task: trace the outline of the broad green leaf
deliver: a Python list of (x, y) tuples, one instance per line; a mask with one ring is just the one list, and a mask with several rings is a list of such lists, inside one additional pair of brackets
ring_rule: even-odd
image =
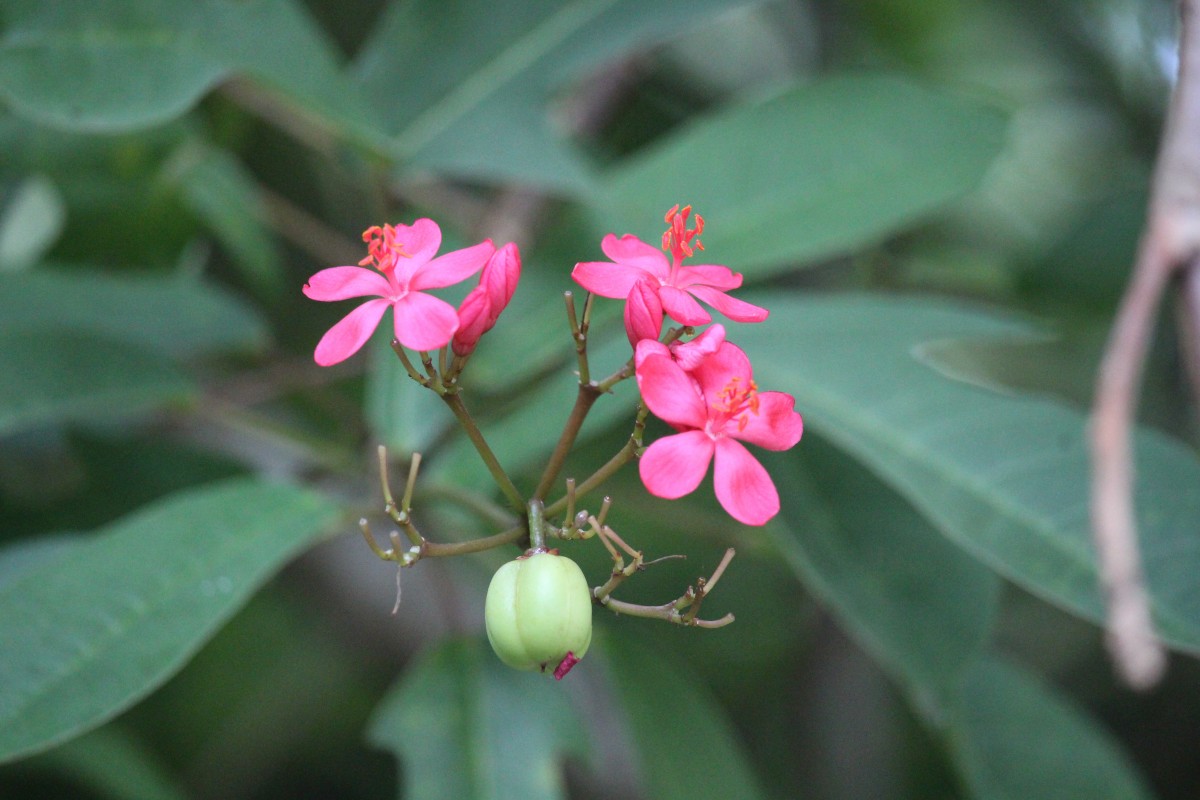
[(69, 559), (46, 560), (0, 587), (0, 638), (5, 644), (0, 667), (0, 762), (48, 748), (108, 720), (152, 691), (181, 667), (266, 579), (300, 550), (317, 539), (336, 517), (337, 509), (317, 495), (284, 486), (241, 479), (175, 495), (116, 522), (71, 549)]
[(546, 107), (552, 91), (636, 47), (648, 45), (699, 24), (716, 13), (747, 4), (747, 0), (660, 0), (651, 4), (634, 0), (576, 0), (569, 2), (506, 0), (461, 0), (453, 3), (422, 0), (392, 3), (357, 59), (357, 75), (396, 139), (398, 154), (414, 166), (456, 175), (503, 181), (517, 180), (575, 193), (590, 187), (593, 180), (585, 159), (570, 143)]
[(33, 568), (56, 559), (63, 559), (79, 542), (78, 536), (73, 534), (60, 534), (48, 536), (39, 536), (17, 541), (0, 549), (0, 589)]
[(193, 392), (190, 382), (165, 357), (123, 343), (59, 332), (0, 331), (0, 373), (5, 377), (0, 383), (0, 435), (29, 427), (65, 421), (114, 418), (186, 398)]
[(400, 797), (416, 800), (472, 800), (486, 798), (521, 798), (525, 800), (550, 800), (567, 797), (560, 761), (567, 754), (584, 757), (587, 746), (583, 728), (565, 698), (564, 688), (547, 675), (516, 671), (502, 665), (481, 640), (448, 641), (421, 658), (381, 703), (367, 733), (371, 744), (395, 754), (403, 763), (404, 784)]
[(726, 109), (701, 119), (616, 170), (607, 187), (606, 218), (616, 234), (631, 232), (652, 243), (661, 235), (663, 213), (675, 204), (690, 204), (710, 222), (703, 237), (707, 252), (696, 262), (728, 264), (737, 271), (753, 268), (757, 275), (866, 246), (918, 219), (975, 187), (1004, 142), (1005, 115), (980, 101), (936, 92), (892, 76), (838, 76), (789, 88), (772, 96)]
[(926, 715), (938, 720), (958, 695), (963, 674), (989, 637), (1000, 582), (990, 570), (939, 534), (930, 524), (877, 479), (810, 433), (790, 456), (768, 462), (780, 491), (785, 532), (770, 526), (782, 554), (808, 588), (829, 604), (853, 636), (903, 683)]
[(158, 124), (183, 114), (216, 84), (234, 75), (250, 75), (302, 110), (308, 124), (371, 136), (365, 125), (370, 116), (351, 85), (342, 79), (332, 46), (292, 0), (201, 1), (180, 4), (167, 0), (61, 0), (55, 3), (15, 0), (4, 7), (5, 32), (0, 41), (0, 93), (19, 114), (59, 127), (87, 131), (124, 131)]
[(183, 200), (200, 219), (210, 227), (218, 239), (228, 250), (234, 263), (254, 288), (275, 295), (282, 289), (282, 267), (274, 241), (264, 222), (266, 216), (255, 183), (242, 165), (227, 152), (211, 148), (193, 146), (184, 148), (178, 155), (176, 163), (177, 177)]
[[(1088, 519), (1089, 466), (1083, 415), (1056, 403), (1032, 397), (1003, 395), (948, 379), (920, 360), (921, 347), (950, 338), (1019, 336), (1020, 326), (956, 304), (929, 300), (849, 296), (791, 300), (757, 297), (773, 310), (769, 321), (730, 334), (753, 357), (760, 386), (792, 392), (809, 426), (868, 465), (947, 536), (1029, 591), (1095, 621), (1104, 618)], [(1151, 430), (1137, 433), (1137, 501), (1142, 550), (1155, 618), (1167, 640), (1177, 647), (1200, 653), (1200, 594), (1195, 591), (1195, 577), (1200, 571), (1200, 493), (1186, 488), (1200, 486), (1200, 462), (1181, 445)]]
[[(648, 639), (631, 636), (622, 631), (620, 636), (605, 636), (603, 642), (613, 681), (631, 731), (646, 796), (661, 800), (683, 800), (699, 797), (723, 797), (747, 800), (763, 797), (762, 790), (732, 728), (694, 673), (683, 665), (666, 661), (654, 651)], [(710, 630), (704, 635), (720, 635)]]
[(261, 345), (266, 336), (266, 327), (248, 306), (214, 285), (190, 279), (149, 277), (119, 277), (83, 269), (32, 270), (18, 274), (0, 274), (0, 317), (9, 331), (72, 333), (84, 339), (95, 335), (176, 356), (187, 356), (220, 349), (249, 348)]
[(53, 182), (45, 176), (35, 175), (28, 178), (17, 187), (0, 213), (0, 271), (17, 271), (28, 267), (37, 261), (54, 242), (63, 228), (66, 212), (62, 197)]
[(115, 726), (106, 726), (25, 762), (21, 766), (34, 772), (42, 770), (55, 774), (58, 778), (69, 777), (78, 787), (87, 789), (97, 796), (117, 800), (136, 798), (147, 800), (184, 800), (187, 796), (145, 744)]
[(964, 688), (961, 708), (951, 730), (952, 752), (976, 800), (1026, 800), (1030, 798), (1054, 798), (1058, 800), (1150, 800), (1151, 794), (1117, 743), (1097, 724), (1065, 698), (1024, 670), (999, 660), (980, 660), (968, 675)]
[(225, 74), (220, 55), (190, 33), (211, 3), (176, 6), (177, 21), (171, 21), (166, 4), (154, 2), (69, 2), (50, 4), (19, 1), (7, 4), (4, 14), (6, 31), (0, 42), (0, 90), (17, 112), (59, 126), (98, 130), (119, 130), (162, 122), (182, 113)]

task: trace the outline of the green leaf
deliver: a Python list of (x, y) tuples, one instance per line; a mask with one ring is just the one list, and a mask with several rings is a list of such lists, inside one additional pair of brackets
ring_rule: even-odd
[(95, 335), (175, 356), (187, 356), (215, 350), (260, 347), (267, 335), (265, 325), (249, 307), (216, 286), (191, 279), (148, 277), (118, 277), (84, 269), (27, 271), (19, 274), (0, 274), (0, 316), (8, 329), (42, 333), (71, 332), (89, 337)]
[(113, 131), (154, 124), (181, 114), (225, 74), (219, 54), (185, 32), (194, 25), (206, 4), (176, 6), (177, 22), (171, 21), (166, 4), (151, 2), (111, 2), (67, 2), (50, 5), (31, 1), (9, 3), (5, 10), (6, 31), (0, 45), (0, 91), (17, 112), (62, 127)]
[(780, 490), (786, 533), (769, 526), (784, 557), (807, 587), (831, 606), (851, 634), (890, 671), (899, 678), (925, 714), (938, 720), (957, 698), (962, 676), (989, 637), (1000, 583), (991, 571), (939, 534), (926, 520), (873, 476), (810, 432), (792, 455), (767, 462)]
[(146, 408), (182, 400), (192, 394), (191, 384), (172, 364), (161, 356), (121, 343), (63, 333), (0, 331), (0, 371), (5, 377), (0, 384), (0, 436), (23, 428), (57, 422), (97, 418), (119, 418)]
[(360, 101), (353, 87), (341, 77), (333, 49), (303, 12), (291, 0), (251, 0), (237, 3), (209, 0), (179, 4), (168, 0), (64, 0), (51, 4), (30, 0), (15, 0), (5, 5), (5, 32), (0, 41), (0, 93), (18, 113), (53, 126), (76, 130), (113, 132), (157, 125), (187, 112), (211, 87), (237, 73), (252, 76), (305, 111), (310, 123), (370, 139), (368, 108)]
[(226, 151), (192, 146), (180, 151), (177, 163), (177, 176), (183, 200), (193, 212), (210, 227), (220, 241), (228, 250), (234, 263), (255, 289), (276, 295), (283, 289), (282, 265), (272, 237), (264, 225), (265, 214), (255, 182), (243, 166)]
[(536, 800), (567, 797), (559, 760), (568, 753), (581, 757), (587, 753), (583, 729), (566, 700), (563, 687), (547, 675), (515, 671), (503, 665), (481, 640), (459, 640), (447, 642), (422, 657), (381, 703), (370, 726), (367, 739), (374, 745), (395, 754), (403, 763), (404, 786), (400, 796), (417, 800), (472, 800), (476, 798), (518, 798)]
[[(806, 300), (757, 297), (771, 306), (772, 316), (765, 324), (744, 327), (734, 337), (755, 360), (760, 386), (792, 392), (807, 424), (869, 466), (951, 539), (1029, 591), (1097, 622), (1103, 615), (1088, 516), (1089, 466), (1083, 415), (1049, 400), (1000, 394), (947, 379), (921, 361), (922, 348), (948, 338), (1018, 337), (1021, 326), (949, 302), (852, 296)], [(1177, 647), (1200, 653), (1200, 593), (1195, 592), (1195, 575), (1200, 573), (1200, 493), (1178, 490), (1200, 484), (1200, 462), (1180, 444), (1150, 430), (1140, 430), (1137, 436), (1137, 497), (1141, 544), (1154, 614), (1165, 638)]]
[(892, 76), (838, 76), (792, 87), (770, 97), (731, 108), (695, 122), (615, 171), (607, 188), (606, 219), (621, 221), (616, 234), (632, 232), (653, 243), (661, 234), (663, 213), (677, 203), (690, 204), (711, 223), (704, 233), (705, 263), (729, 264), (738, 271), (754, 267), (756, 276), (783, 269), (798, 261), (812, 261), (868, 245), (934, 211), (977, 185), (1004, 142), (1005, 115), (979, 101), (935, 92)]
[(396, 135), (399, 155), (415, 166), (444, 173), (496, 181), (516, 180), (574, 193), (590, 188), (593, 179), (585, 160), (551, 118), (546, 107), (552, 91), (632, 49), (662, 40), (725, 10), (747, 4), (747, 0), (660, 0), (651, 4), (634, 0), (576, 0), (571, 3), (477, 0), (446, 3), (433, 0), (392, 3), (357, 59), (357, 72), (366, 91), (384, 116), (387, 129)]
[(253, 481), (233, 481), (175, 495), (114, 523), (72, 549), (69, 559), (44, 561), (0, 587), (0, 638), (5, 644), (5, 657), (0, 663), (0, 763), (53, 746), (102, 723), (139, 700), (175, 673), (269, 576), (304, 547), (317, 539), (336, 517), (337, 509), (319, 496), (292, 488)]
[(44, 535), (17, 541), (0, 549), (0, 589), (33, 568), (56, 559), (63, 559), (79, 542), (78, 535), (65, 533), (56, 535)]
[(724, 797), (751, 800), (764, 795), (737, 737), (713, 699), (702, 689), (703, 683), (682, 664), (666, 662), (649, 641), (623, 632), (618, 636), (605, 637), (603, 643), (617, 691), (631, 730), (646, 796), (662, 800), (690, 800), (697, 797)]
[(1149, 800), (1152, 796), (1123, 752), (1102, 728), (1051, 688), (1043, 685), (1029, 672), (999, 660), (980, 660), (969, 674), (964, 687), (961, 711), (951, 730), (952, 751), (972, 793), (979, 800), (1026, 800), (1030, 798), (1054, 798), (1060, 800)]

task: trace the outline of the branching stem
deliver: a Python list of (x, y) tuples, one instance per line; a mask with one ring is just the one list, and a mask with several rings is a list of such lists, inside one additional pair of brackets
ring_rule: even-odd
[[(1118, 671), (1134, 689), (1154, 686), (1165, 668), (1165, 652), (1154, 631), (1138, 546), (1134, 496), (1134, 465), (1132, 433), (1144, 364), (1161, 297), (1175, 274), (1195, 272), (1200, 251), (1200, 0), (1182, 0), (1179, 72), (1155, 172), (1146, 225), (1129, 285), (1122, 299), (1099, 370), (1090, 431), (1092, 458), (1091, 518), (1101, 580), (1107, 603), (1107, 639)], [(1185, 296), (1184, 313), (1195, 314), (1200, 307)], [(1184, 342), (1184, 353), (1200, 352), (1194, 343)], [(1194, 320), (1185, 330), (1200, 330)], [(1184, 287), (1192, 283), (1192, 275), (1185, 275)]]

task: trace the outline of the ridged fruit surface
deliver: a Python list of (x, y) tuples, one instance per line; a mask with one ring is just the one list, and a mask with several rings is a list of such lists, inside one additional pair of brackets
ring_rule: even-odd
[(485, 620), (488, 637), (497, 656), (508, 666), (524, 670), (555, 668), (569, 652), (581, 659), (590, 645), (592, 630), (592, 599), (590, 589), (580, 568), (569, 558), (547, 552), (539, 552), (521, 557), (502, 566), (495, 574), (489, 586), (485, 606)]

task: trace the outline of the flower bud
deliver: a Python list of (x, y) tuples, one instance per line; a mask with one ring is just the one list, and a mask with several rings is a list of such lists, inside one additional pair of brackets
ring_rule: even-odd
[(486, 631), (494, 651), (505, 664), (520, 670), (552, 670), (559, 680), (587, 652), (592, 636), (592, 594), (582, 571), (571, 559), (547, 552), (534, 552), (520, 557), (502, 566), (495, 574), (489, 586), (485, 606)]
[(625, 327), (631, 345), (636, 348), (641, 340), (657, 340), (660, 335), (664, 316), (661, 302), (655, 284), (648, 280), (639, 280), (629, 292), (624, 312)]
[(459, 326), (452, 339), (452, 347), (455, 355), (466, 356), (473, 352), (480, 338), (490, 327), (490, 316), (491, 310), (486, 291), (483, 286), (477, 286), (467, 294), (458, 310)]
[(516, 244), (510, 242), (495, 251), (481, 272), (480, 286), (484, 287), (488, 297), (490, 310), (488, 330), (494, 325), (500, 314), (508, 305), (515, 292), (521, 274), (521, 261), (519, 251)]
[(494, 326), (499, 316), (511, 300), (520, 277), (521, 263), (517, 246), (511, 242), (494, 252), (482, 269), (479, 285), (469, 292), (458, 309), (459, 326), (452, 341), (453, 352), (460, 356), (467, 356), (473, 352), (480, 338)]

